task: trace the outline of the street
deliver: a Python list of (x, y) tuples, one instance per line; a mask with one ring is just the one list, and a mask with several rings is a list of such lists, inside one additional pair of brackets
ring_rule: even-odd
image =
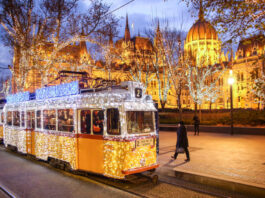
[[(37, 197), (41, 198), (52, 197), (60, 198), (61, 197), (65, 198), (80, 197), (78, 198), (87, 197), (162, 197), (208, 197), (213, 197), (208, 195), (183, 188), (167, 183), (161, 182), (157, 185), (153, 184), (149, 178), (141, 177), (130, 182), (124, 181), (114, 181), (110, 179), (93, 175), (87, 177), (76, 175), (50, 167), (49, 165), (43, 162), (28, 159), (22, 155), (8, 151), (7, 152), (2, 146), (0, 149), (0, 186), (16, 197), (23, 198), (33, 198)], [(0, 197), (5, 194), (0, 190)], [(94, 178), (100, 182), (90, 179)]]
[[(190, 131), (188, 135), (190, 148), (191, 162), (184, 162), (185, 154), (179, 155), (176, 161), (171, 160), (170, 156), (174, 153), (175, 148), (176, 136), (175, 132), (160, 132), (160, 149), (159, 160), (160, 166), (155, 173), (159, 175), (159, 183), (156, 185), (152, 183), (149, 177), (138, 175), (127, 181), (114, 180), (91, 174), (82, 175), (74, 174), (56, 169), (44, 162), (30, 159), (26, 156), (16, 153), (8, 151), (4, 148), (0, 146), (0, 186), (16, 197), (26, 198), (35, 197), (104, 197), (108, 196), (117, 197), (210, 197), (222, 197), (233, 196), (233, 192), (226, 192), (222, 189), (214, 190), (204, 184), (199, 185), (175, 178), (175, 172), (190, 173), (201, 176), (201, 175), (226, 181), (231, 181), (265, 189), (265, 181), (264, 177), (265, 167), (265, 154), (261, 151), (265, 151), (265, 136), (259, 136), (238, 135), (232, 136), (225, 134), (202, 133), (198, 136), (194, 136)], [(0, 191), (0, 197), (7, 197), (4, 192)]]

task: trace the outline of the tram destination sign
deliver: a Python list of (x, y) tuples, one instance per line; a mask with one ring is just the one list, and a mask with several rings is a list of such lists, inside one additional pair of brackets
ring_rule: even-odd
[(142, 139), (136, 140), (135, 145), (136, 148), (142, 146), (153, 146), (154, 142), (153, 138), (148, 138), (146, 139)]
[(142, 89), (139, 88), (135, 88), (135, 97), (138, 98), (142, 98)]

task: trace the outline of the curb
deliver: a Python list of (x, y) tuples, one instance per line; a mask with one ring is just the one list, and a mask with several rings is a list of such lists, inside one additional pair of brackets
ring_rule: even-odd
[[(234, 127), (234, 135), (238, 134), (243, 135), (265, 135), (265, 128), (258, 128), (240, 127)], [(212, 126), (201, 125), (200, 127), (200, 131), (202, 132), (213, 133), (219, 133), (230, 134), (230, 131), (231, 127), (225, 126), (224, 127)], [(161, 124), (159, 128), (160, 131), (172, 131), (176, 132), (177, 128), (177, 126), (175, 125), (163, 125)], [(194, 132), (194, 126), (190, 125), (187, 125), (186, 127), (188, 132)]]
[(179, 179), (194, 183), (196, 183), (209, 186), (216, 188), (234, 193), (243, 195), (249, 197), (265, 198), (265, 188), (261, 186), (256, 185), (252, 185), (244, 183), (235, 182), (235, 181), (224, 180), (204, 175), (201, 175), (193, 173), (174, 170), (175, 172), (175, 176)]

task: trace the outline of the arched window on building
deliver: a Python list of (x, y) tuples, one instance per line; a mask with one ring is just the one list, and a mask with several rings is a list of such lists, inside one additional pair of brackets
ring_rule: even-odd
[(240, 73), (237, 73), (237, 81), (240, 81)]
[(255, 45), (252, 50), (252, 55), (257, 55), (257, 46)]
[(239, 50), (239, 54), (238, 58), (243, 58), (243, 54), (242, 49)]

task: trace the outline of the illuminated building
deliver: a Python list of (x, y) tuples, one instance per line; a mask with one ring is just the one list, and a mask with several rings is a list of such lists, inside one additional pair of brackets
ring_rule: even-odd
[[(194, 61), (200, 61), (207, 57), (204, 61), (204, 65), (224, 65), (228, 68), (224, 75), (218, 80), (217, 85), (220, 91), (219, 99), (212, 103), (204, 101), (200, 108), (205, 109), (228, 109), (230, 105), (228, 78), (230, 69), (232, 69), (235, 80), (234, 87), (234, 96), (233, 98), (234, 108), (262, 108), (255, 97), (251, 90), (255, 78), (259, 77), (262, 69), (264, 71), (265, 64), (261, 56), (265, 54), (264, 35), (255, 36), (251, 38), (243, 40), (239, 43), (238, 49), (234, 56), (232, 50), (225, 55), (221, 50), (221, 42), (215, 29), (204, 17), (202, 8), (200, 8), (198, 20), (193, 24), (188, 33), (184, 45), (184, 54), (193, 57)], [(57, 74), (59, 69), (79, 71), (86, 71), (94, 78), (101, 78), (114, 80), (118, 83), (129, 80), (134, 80), (132, 76), (132, 72), (136, 72), (137, 64), (142, 68), (141, 79), (144, 83), (146, 78), (150, 80), (155, 73), (153, 65), (155, 61), (155, 49), (159, 47), (159, 41), (162, 35), (158, 24), (153, 44), (149, 38), (138, 36), (131, 37), (128, 19), (126, 15), (126, 24), (123, 38), (113, 43), (111, 38), (109, 44), (119, 51), (123, 59), (116, 58), (111, 61), (111, 66), (110, 71), (106, 71), (106, 63), (102, 62), (94, 62), (87, 51), (85, 42), (68, 46), (61, 50), (58, 55), (62, 60), (56, 64), (52, 71)], [(31, 71), (31, 74), (28, 76), (25, 88), (30, 91), (40, 87), (40, 74), (36, 71)], [(146, 90), (148, 94), (152, 95), (153, 99), (159, 102), (159, 86), (156, 77), (149, 82)], [(183, 88), (181, 95), (181, 100), (182, 108), (194, 109), (194, 104), (187, 88)], [(177, 108), (177, 97), (172, 85), (167, 96), (166, 108)], [(89, 67), (85, 63), (83, 68), (77, 65), (82, 65), (82, 61), (86, 63), (90, 62), (90, 65), (95, 65), (98, 67)], [(149, 65), (150, 73), (146, 76), (147, 65)], [(166, 86), (161, 76), (161, 87)], [(43, 50), (43, 57), (47, 52)], [(56, 76), (54, 75), (50, 77), (51, 80)], [(163, 66), (158, 59), (159, 65)], [(230, 58), (228, 61), (228, 54), (230, 54)], [(16, 60), (14, 55), (14, 66)]]

